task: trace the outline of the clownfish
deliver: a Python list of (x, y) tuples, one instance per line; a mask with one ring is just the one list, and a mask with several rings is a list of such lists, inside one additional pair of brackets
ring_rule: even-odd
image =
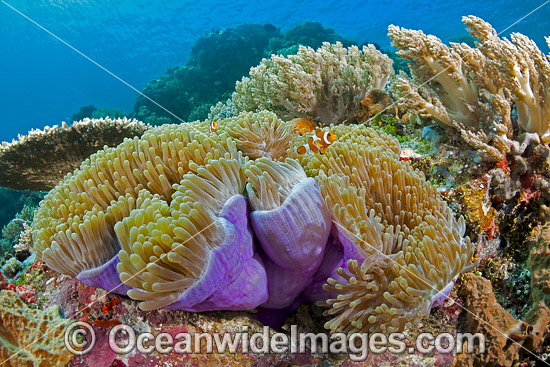
[(307, 143), (301, 146), (297, 149), (298, 154), (304, 154), (309, 151), (311, 151), (316, 154), (320, 152), (322, 155), (326, 152), (331, 144), (335, 142), (337, 138), (335, 134), (331, 132), (327, 131), (323, 131), (316, 128), (315, 135), (308, 137)]
[(210, 131), (214, 133), (217, 132), (218, 127), (218, 123), (215, 119), (210, 125)]
[(316, 140), (316, 144), (320, 146), (329, 146), (336, 141), (337, 138), (335, 134), (331, 132), (327, 131), (323, 131), (319, 129), (316, 129), (316, 137), (320, 140)]
[(300, 136), (302, 136), (315, 130), (316, 126), (315, 122), (311, 120), (304, 118), (298, 118), (300, 119), (295, 119), (291, 121), (294, 123), (293, 130), (294, 132), (298, 132)]

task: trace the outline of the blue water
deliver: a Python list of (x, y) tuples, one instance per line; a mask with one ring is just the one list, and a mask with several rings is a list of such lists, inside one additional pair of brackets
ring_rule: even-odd
[[(391, 23), (410, 28), (421, 29), (445, 40), (467, 34), (460, 20), (463, 15), (476, 15), (491, 23), (497, 31), (503, 30), (546, 2), (540, 0), (510, 1), (412, 1), (300, 1), (298, 6), (294, 1), (215, 1), (89, 0), (85, 1), (39, 0), (7, 0), (0, 3), (0, 141), (9, 140), (32, 129), (55, 124), (67, 119), (82, 106), (91, 104), (132, 111), (136, 96), (136, 92), (6, 5), (10, 5), (139, 90), (149, 81), (159, 77), (168, 66), (186, 64), (193, 42), (207, 31), (223, 29), (245, 23), (271, 23), (284, 30), (307, 21), (317, 21), (333, 29), (342, 36), (360, 42), (376, 42), (384, 48), (390, 47), (386, 28)], [(550, 35), (550, 2), (503, 33), (521, 32), (535, 40), (544, 52), (548, 52), (543, 36)]]

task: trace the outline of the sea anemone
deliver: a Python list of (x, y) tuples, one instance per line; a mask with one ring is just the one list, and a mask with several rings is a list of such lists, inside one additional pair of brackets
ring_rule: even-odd
[(465, 224), (463, 218), (457, 221), (450, 209), (420, 172), (416, 171), (407, 163), (400, 161), (394, 152), (375, 146), (339, 143), (332, 145), (326, 154), (317, 161), (319, 168), (318, 182), (342, 237), (354, 243), (357, 253), (347, 252), (344, 245), (344, 256), (347, 267), (336, 271), (339, 276), (329, 280), (325, 290), (338, 295), (326, 302), (333, 307), (326, 313), (335, 317), (325, 325), (329, 329), (347, 332), (362, 331), (397, 331), (409, 327), (428, 314), (439, 293), (447, 289), (461, 272), (471, 269), (474, 265), (471, 260), (474, 248), (468, 237), (464, 238)]
[(102, 266), (110, 261), (116, 266), (116, 256), (121, 247), (114, 232), (115, 224), (126, 218), (135, 207), (140, 192), (144, 189), (164, 200), (169, 200), (174, 191), (173, 184), (180, 182), (183, 175), (188, 172), (190, 163), (203, 164), (230, 151), (237, 152), (234, 143), (227, 140), (214, 141), (219, 137), (210, 137), (184, 125), (172, 125), (151, 129), (141, 138), (127, 139), (117, 147), (101, 150), (84, 161), (79, 169), (67, 175), (63, 181), (46, 195), (35, 215), (33, 226), (33, 247), (39, 258), (44, 260), (53, 270), (79, 278), (80, 273), (84, 282), (91, 285), (106, 287), (125, 294), (126, 287), (118, 288), (120, 281), (93, 278), (110, 273)]
[(288, 146), (293, 137), (292, 127), (287, 123), (278, 118), (273, 112), (266, 111), (262, 111), (257, 113), (244, 112), (235, 117), (223, 120), (220, 124), (221, 128), (232, 138), (236, 141), (237, 147), (246, 156), (252, 159), (264, 157), (274, 160), (284, 159), (286, 157)]
[[(149, 130), (140, 138), (128, 139), (115, 148), (107, 148), (93, 155), (46, 196), (36, 214), (32, 229), (36, 255), (55, 270), (75, 277), (87, 284), (125, 294), (138, 301), (143, 310), (162, 308), (192, 311), (250, 309), (261, 305), (267, 308), (291, 308), (302, 300), (322, 301), (331, 308), (326, 313), (335, 317), (325, 325), (333, 331), (400, 330), (427, 314), (430, 308), (452, 284), (459, 273), (472, 267), (471, 258), (473, 247), (464, 235), (464, 221), (456, 219), (431, 185), (407, 163), (399, 161), (400, 144), (385, 133), (365, 127), (333, 126), (327, 127), (339, 138), (323, 153), (298, 154), (294, 148), (304, 139), (270, 112), (244, 114), (220, 122), (219, 129), (211, 130), (209, 121), (179, 125), (166, 125)], [(337, 296), (327, 300), (329, 292)]]
[(246, 200), (241, 194), (244, 189), (244, 178), (241, 171), (242, 157), (240, 153), (233, 157), (228, 152), (224, 157), (202, 166), (190, 164), (193, 173), (185, 174), (180, 184), (176, 184), (170, 204), (144, 190), (140, 196), (145, 196), (131, 215), (117, 224), (115, 230), (122, 246), (119, 256), (120, 262), (117, 269), (123, 282), (132, 288), (127, 294), (132, 298), (143, 301), (139, 306), (146, 311), (162, 307), (195, 311), (214, 309), (243, 309), (252, 308), (264, 302), (267, 297), (266, 274), (261, 262), (253, 254), (252, 236), (247, 221), (247, 209)]
[(312, 178), (308, 178), (299, 163), (291, 158), (282, 163), (262, 158), (248, 164), (245, 172), (248, 178), (247, 190), (252, 209), (250, 216), (254, 233), (264, 253), (264, 261), (267, 273), (270, 298), (264, 307), (279, 308), (288, 306), (311, 282), (322, 261), (331, 226), (331, 216), (319, 191), (318, 185)]

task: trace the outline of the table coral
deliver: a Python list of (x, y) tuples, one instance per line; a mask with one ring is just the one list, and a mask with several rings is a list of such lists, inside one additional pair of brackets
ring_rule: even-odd
[(64, 329), (74, 321), (64, 319), (59, 315), (59, 306), (53, 306), (44, 311), (32, 310), (13, 292), (5, 290), (0, 292), (0, 360), (4, 366), (20, 367), (27, 366), (64, 366), (73, 356), (66, 348), (64, 342)]
[(4, 141), (0, 147), (0, 186), (18, 190), (50, 190), (62, 180), (65, 175), (80, 166), (83, 160), (105, 146), (115, 146), (128, 137), (141, 136), (150, 126), (137, 120), (104, 118), (98, 119), (86, 119), (68, 125), (64, 122), (59, 126), (46, 127), (42, 130), (35, 129), (30, 131), (28, 135), (19, 137), (10, 143)]

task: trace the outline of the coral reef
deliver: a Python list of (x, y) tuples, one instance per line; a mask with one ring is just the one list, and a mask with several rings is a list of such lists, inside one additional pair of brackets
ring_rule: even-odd
[(126, 117), (126, 114), (121, 110), (116, 108), (112, 108), (102, 107), (97, 108), (93, 105), (88, 105), (86, 106), (82, 106), (79, 111), (73, 114), (68, 121), (73, 122), (84, 120), (86, 118), (94, 119), (109, 118), (113, 119), (122, 118)]
[(32, 207), (36, 207), (45, 194), (41, 192), (25, 191), (20, 191), (12, 190), (0, 187), (0, 200), (3, 204), (2, 209), (0, 212), (0, 226), (5, 226), (23, 210), (25, 206)]
[(64, 331), (73, 321), (64, 319), (60, 315), (58, 306), (53, 306), (44, 311), (32, 310), (13, 292), (5, 290), (0, 292), (0, 359), (5, 366), (15, 367), (32, 366), (64, 366), (73, 356), (66, 347), (64, 343)]
[(22, 265), (21, 262), (14, 257), (12, 257), (3, 265), (1, 269), (4, 274), (10, 278), (12, 278), (22, 269)]
[[(21, 211), (15, 215), (15, 218), (10, 221), (7, 225), (2, 228), (2, 237), (0, 240), (0, 247), (2, 247), (6, 253), (12, 252), (11, 249), (13, 248), (17, 251), (14, 246), (20, 241), (22, 232), (28, 227), (28, 224), (32, 222), (35, 208), (37, 207), (25, 205)], [(20, 252), (26, 251), (23, 247), (18, 251)]]
[[(498, 162), (508, 153), (519, 149), (517, 125), (520, 132), (535, 133), (545, 140), (550, 126), (550, 97), (549, 60), (530, 39), (518, 33), (512, 34), (512, 42), (498, 37), (491, 25), (474, 16), (462, 18), (469, 32), (481, 42), (475, 48), (463, 43), (451, 43), (450, 47), (445, 45), (437, 37), (425, 34), (421, 31), (408, 30), (393, 25), (389, 27), (389, 35), (400, 56), (410, 61), (411, 79), (402, 73), (392, 81), (391, 90), (401, 108), (412, 113), (434, 117), (441, 126), (458, 131), (463, 139), (486, 160)], [(512, 105), (517, 110), (517, 117), (512, 115)]]
[(317, 49), (322, 47), (323, 42), (334, 43), (338, 42), (342, 43), (345, 48), (357, 43), (339, 36), (332, 28), (323, 27), (319, 22), (306, 22), (288, 30), (282, 37), (274, 37), (269, 40), (269, 45), (266, 51), (264, 51), (264, 57), (268, 57), (273, 54), (277, 55), (286, 56), (297, 53), (300, 45)]
[(235, 82), (247, 73), (250, 67), (257, 64), (263, 56), (264, 49), (268, 46), (270, 38), (282, 37), (280, 33), (275, 27), (259, 24), (244, 24), (234, 28), (228, 28), (224, 30), (208, 32), (197, 40), (192, 48), (190, 58), (186, 65), (171, 67), (159, 78), (151, 81), (145, 86), (143, 93), (169, 111), (175, 115), (169, 113), (142, 95), (137, 96), (134, 108), (135, 117), (147, 122), (150, 116), (154, 116), (157, 120), (162, 117), (168, 122), (176, 123), (206, 118), (210, 107), (218, 101), (228, 98)]
[(32, 246), (32, 237), (31, 228), (29, 224), (27, 223), (23, 223), (23, 230), (20, 232), (18, 241), (13, 247), (16, 253), (28, 252)]
[[(268, 58), (273, 54), (296, 54), (300, 45), (316, 48), (321, 47), (323, 41), (333, 43), (340, 41), (347, 46), (354, 43), (339, 36), (331, 28), (324, 28), (320, 23), (308, 22), (289, 29), (284, 35), (273, 24), (245, 24), (232, 28), (208, 32), (197, 40), (192, 48), (190, 58), (186, 65), (171, 67), (160, 77), (149, 82), (142, 92), (174, 114), (173, 115), (141, 95), (137, 95), (133, 117), (153, 125), (205, 119), (211, 106), (230, 97), (236, 81), (247, 75), (251, 67), (256, 66), (264, 57)], [(214, 120), (234, 116), (225, 114), (223, 117), (215, 116)]]
[[(312, 350), (297, 354), (231, 355), (117, 355), (108, 348), (108, 328), (123, 323), (146, 332), (217, 331), (260, 331), (260, 321), (288, 334), (292, 326), (330, 336), (337, 333), (405, 331), (407, 347), (421, 332), (480, 332), (486, 336), (487, 354), (370, 355), (367, 363), (453, 366), (524, 366), (550, 353), (550, 255), (550, 147), (550, 61), (527, 36), (513, 34), (510, 41), (499, 37), (489, 24), (473, 16), (462, 18), (473, 36), (447, 46), (436, 37), (390, 25), (389, 32), (401, 63), (407, 59), (410, 73), (392, 77), (392, 59), (370, 44), (360, 48), (339, 43), (336, 34), (311, 22), (283, 34), (272, 24), (250, 25), (208, 33), (197, 42), (188, 65), (169, 69), (165, 75), (147, 85), (145, 92), (184, 119), (203, 118), (214, 101), (227, 99), (230, 87), (252, 65), (257, 65), (237, 85), (231, 99), (210, 108), (209, 119), (176, 125), (166, 124), (172, 118), (139, 96), (134, 114), (161, 126), (153, 128), (131, 120), (100, 120), (132, 127), (112, 135), (116, 139), (96, 153), (63, 163), (68, 174), (46, 195), (34, 217), (31, 205), (6, 227), (3, 241), (19, 253), (31, 250), (36, 254), (22, 262), (20, 258), (1, 259), (0, 290), (0, 308), (8, 299), (14, 309), (42, 308), (58, 302), (66, 314), (90, 324), (98, 336), (97, 365), (231, 364), (248, 365), (355, 365), (343, 356), (322, 354)], [(19, 348), (10, 333), (6, 341), (0, 329), (0, 354)], [(64, 126), (41, 133), (61, 142)], [(77, 356), (68, 366), (89, 365), (93, 356)], [(40, 187), (52, 188), (54, 174), (46, 175)], [(41, 156), (36, 163), (45, 167), (50, 162)], [(391, 96), (383, 90), (391, 78)], [(311, 42), (297, 48), (296, 41), (303, 39)], [(132, 139), (120, 140), (130, 130)], [(111, 113), (104, 108), (90, 113)]]
[(86, 119), (76, 122), (69, 126), (64, 122), (61, 127), (56, 125), (40, 130), (31, 130), (27, 136), (22, 136), (10, 143), (4, 141), (0, 148), (0, 186), (20, 190), (48, 190), (54, 187), (65, 175), (79, 166), (89, 155), (106, 146), (116, 146), (125, 138), (139, 136), (150, 127), (136, 120), (103, 118), (101, 119)]
[(373, 89), (383, 89), (392, 71), (390, 59), (371, 45), (359, 49), (355, 45), (345, 49), (341, 43), (331, 44), (325, 42), (316, 52), (313, 48), (300, 47), (297, 54), (286, 57), (274, 55), (269, 59), (263, 59), (260, 65), (251, 69), (249, 75), (236, 84), (232, 99), (238, 111), (258, 111), (264, 109), (271, 110), (286, 120), (298, 117), (307, 118), (326, 124), (341, 123), (351, 118), (363, 98)]

